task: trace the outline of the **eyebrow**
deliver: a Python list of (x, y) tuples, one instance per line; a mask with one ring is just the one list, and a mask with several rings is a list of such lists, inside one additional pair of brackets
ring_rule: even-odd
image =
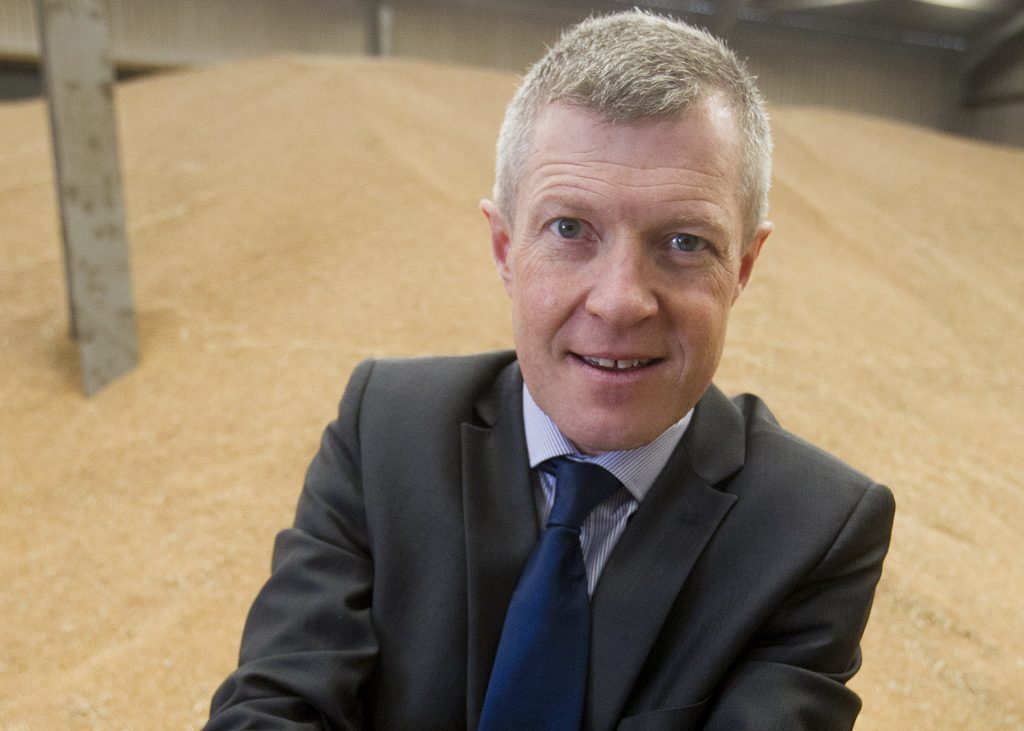
[(695, 226), (715, 232), (724, 236), (728, 235), (729, 231), (728, 225), (719, 217), (713, 215), (709, 215), (701, 211), (695, 211), (681, 216), (673, 216), (669, 219), (669, 227), (689, 228)]
[[(711, 201), (699, 200), (668, 202), (677, 209), (647, 228), (684, 230), (696, 227), (708, 230), (722, 236), (729, 236), (729, 227), (722, 217), (701, 209), (719, 206)], [(533, 201), (531, 219), (546, 216), (550, 212), (555, 212), (566, 217), (579, 217), (584, 218), (596, 211), (601, 212), (602, 207), (599, 202), (603, 197), (588, 191), (576, 196), (560, 194), (553, 190), (543, 192)]]

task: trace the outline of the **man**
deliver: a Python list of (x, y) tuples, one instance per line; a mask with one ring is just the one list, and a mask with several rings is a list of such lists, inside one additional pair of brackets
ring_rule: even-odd
[[(307, 476), (293, 528), (279, 534), (271, 577), (253, 605), (243, 639), (240, 666), (214, 696), (210, 727), (713, 729), (850, 729), (861, 703), (844, 685), (860, 666), (859, 643), (889, 540), (894, 505), (889, 491), (781, 429), (761, 402), (750, 395), (730, 401), (711, 384), (723, 347), (729, 310), (746, 285), (771, 226), (766, 220), (771, 141), (760, 95), (736, 58), (712, 37), (685, 25), (636, 11), (586, 21), (568, 32), (530, 72), (508, 110), (499, 141), (495, 201), (483, 201), (494, 258), (511, 301), (516, 351), (474, 357), (370, 362), (358, 366)], [(564, 495), (594, 495), (599, 483), (608, 489), (569, 520)], [(548, 561), (550, 550), (579, 570), (569, 579)], [(561, 611), (576, 598), (582, 592), (582, 610)]]

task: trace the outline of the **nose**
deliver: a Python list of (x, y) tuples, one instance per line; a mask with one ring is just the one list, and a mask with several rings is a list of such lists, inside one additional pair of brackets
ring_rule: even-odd
[(623, 241), (607, 247), (591, 264), (593, 268), (593, 277), (586, 301), (587, 312), (600, 318), (610, 325), (618, 329), (631, 327), (656, 314), (658, 310), (658, 300), (653, 289), (652, 275), (641, 244), (633, 241)]

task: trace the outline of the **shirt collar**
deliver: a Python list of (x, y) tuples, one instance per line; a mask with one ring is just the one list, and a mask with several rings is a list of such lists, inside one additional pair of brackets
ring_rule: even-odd
[(542, 409), (536, 404), (524, 382), (523, 389), (523, 410), (526, 441), (531, 468), (535, 468), (547, 459), (568, 455), (580, 460), (593, 462), (607, 469), (618, 478), (637, 501), (641, 501), (665, 465), (691, 421), (693, 409), (651, 442), (636, 449), (608, 452), (595, 456), (582, 455)]

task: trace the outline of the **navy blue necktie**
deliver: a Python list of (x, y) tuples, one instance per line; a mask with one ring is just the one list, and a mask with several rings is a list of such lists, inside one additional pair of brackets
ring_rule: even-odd
[(581, 525), (588, 514), (622, 485), (610, 472), (595, 464), (557, 458), (544, 464), (554, 466), (555, 499), (546, 527), (521, 576), (512, 597), (507, 613), (483, 706), (478, 731), (567, 730), (580, 728), (586, 689), (590, 638), (590, 611), (586, 572), (580, 542)]

